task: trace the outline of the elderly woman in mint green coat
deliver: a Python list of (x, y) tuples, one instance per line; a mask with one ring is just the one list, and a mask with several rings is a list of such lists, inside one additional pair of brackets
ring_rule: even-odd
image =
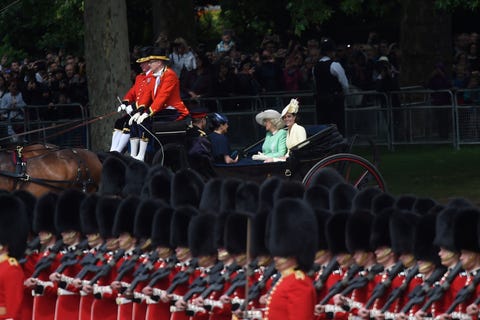
[(275, 110), (269, 109), (256, 115), (256, 122), (265, 127), (266, 131), (267, 131), (266, 135), (265, 140), (262, 146), (262, 151), (257, 154), (252, 156), (252, 160), (265, 160), (269, 158), (276, 158), (285, 156), (287, 152), (286, 140), (287, 134), (286, 130), (283, 129), (285, 125), (283, 121), (279, 112)]

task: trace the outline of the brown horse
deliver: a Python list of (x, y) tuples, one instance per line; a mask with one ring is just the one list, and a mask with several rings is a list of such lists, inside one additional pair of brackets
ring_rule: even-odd
[(96, 154), (86, 149), (68, 148), (62, 148), (52, 145), (46, 145), (36, 144), (31, 146), (4, 149), (0, 149), (0, 188), (9, 191), (21, 189), (28, 191), (38, 197), (49, 191), (59, 192), (64, 189), (71, 188), (78, 188), (88, 192), (93, 192), (97, 190), (100, 180), (102, 165)]

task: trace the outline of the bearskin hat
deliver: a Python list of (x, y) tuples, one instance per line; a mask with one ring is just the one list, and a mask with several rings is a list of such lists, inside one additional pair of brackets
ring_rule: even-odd
[(478, 237), (478, 227), (480, 212), (477, 208), (464, 208), (459, 210), (455, 216), (454, 221), (454, 227), (455, 241), (456, 247), (460, 250), (466, 250), (478, 253), (480, 253), (480, 249)]
[(25, 190), (16, 190), (12, 192), (12, 195), (19, 199), (24, 203), (28, 219), (29, 227), (30, 230), (33, 230), (33, 218), (35, 206), (37, 199), (33, 194)]
[(102, 195), (114, 195), (119, 196), (122, 194), (122, 190), (125, 184), (125, 175), (127, 166), (125, 162), (119, 158), (114, 156), (110, 156), (103, 162), (101, 176), (101, 181), (98, 193)]
[(146, 199), (141, 201), (136, 210), (135, 215), (134, 226), (133, 233), (136, 238), (141, 239), (147, 239), (151, 237), (153, 220), (156, 211), (161, 208), (167, 206), (162, 200)]
[(167, 206), (157, 209), (153, 220), (152, 231), (151, 240), (152, 238), (152, 246), (157, 247), (162, 246), (160, 247), (164, 247), (171, 248), (170, 241), (170, 234), (171, 222), (174, 210), (170, 206)]
[(204, 183), (200, 175), (193, 170), (189, 169), (181, 169), (183, 170), (177, 171), (173, 177), (171, 187), (171, 205), (175, 208), (182, 205), (191, 205), (195, 207), (198, 207), (204, 187)]
[(96, 216), (96, 208), (99, 197), (97, 194), (94, 193), (87, 196), (82, 202), (80, 206), (80, 218), (82, 233), (85, 235), (91, 234), (95, 234), (99, 233), (99, 229)]
[(270, 255), (269, 251), (266, 245), (266, 233), (268, 213), (264, 211), (261, 211), (252, 217), (251, 224), (251, 255), (253, 258), (257, 257), (261, 255)]
[(435, 238), (435, 228), (437, 215), (433, 214), (426, 214), (421, 216), (420, 216), (419, 220), (415, 229), (414, 244), (414, 255), (417, 260), (428, 261), (433, 263), (438, 266), (440, 265), (440, 258), (438, 254), (439, 250), (439, 247), (432, 244)]
[(328, 211), (316, 209), (314, 212), (316, 219), (318, 232), (317, 233), (317, 246), (318, 250), (329, 250), (326, 234), (326, 226), (327, 222), (331, 215), (332, 214)]
[(418, 197), (415, 201), (412, 210), (417, 213), (421, 215), (424, 215), (428, 213), (433, 207), (437, 205), (437, 202), (431, 198), (425, 197)]
[(396, 199), (395, 203), (395, 207), (400, 210), (404, 210), (411, 211), (417, 198), (413, 195), (401, 195)]
[(347, 253), (349, 252), (346, 245), (346, 224), (349, 217), (349, 212), (337, 212), (339, 213), (332, 214), (326, 222), (326, 226), (325, 230), (328, 247), (330, 252), (335, 255), (341, 253)]
[(389, 193), (385, 192), (379, 194), (375, 196), (374, 197), (372, 201), (372, 213), (375, 215), (379, 215), (382, 211), (390, 208), (394, 206), (395, 202), (395, 198)]
[(146, 195), (147, 198), (157, 198), (163, 200), (167, 203), (171, 202), (170, 201), (171, 195), (171, 181), (173, 177), (173, 172), (168, 168), (164, 167), (160, 165), (155, 165), (150, 168), (147, 176), (147, 180), (142, 191), (142, 194)]
[(213, 178), (208, 181), (205, 185), (203, 190), (199, 207), (200, 212), (205, 213), (217, 214), (220, 212), (221, 198), (221, 190), (223, 181), (219, 178)]
[(260, 199), (259, 198), (260, 203), (259, 205), (261, 208), (272, 209), (274, 206), (274, 195), (275, 193), (277, 188), (278, 188), (282, 181), (279, 177), (273, 176), (264, 180), (262, 184), (261, 183), (259, 193)]
[(236, 191), (236, 199), (235, 201), (236, 211), (239, 212), (256, 213), (258, 209), (259, 203), (259, 187), (255, 182), (246, 181), (239, 185)]
[(174, 211), (171, 221), (170, 238), (170, 243), (172, 248), (183, 247), (187, 248), (189, 244), (188, 237), (188, 230), (191, 219), (195, 216), (199, 214), (198, 210), (192, 206), (181, 206)]
[(149, 168), (145, 162), (136, 160), (138, 161), (132, 161), (127, 167), (125, 173), (125, 184), (123, 188), (122, 193), (125, 197), (129, 195), (140, 195), (142, 191), (144, 184), (147, 179), (147, 176)]
[(306, 271), (311, 269), (317, 249), (317, 235), (318, 231), (314, 213), (310, 206), (300, 199), (283, 199), (277, 202), (271, 214), (268, 235), (268, 247), (272, 256), (286, 257), (295, 256), (300, 268)]
[(52, 192), (48, 192), (40, 197), (37, 201), (34, 211), (33, 224), (33, 229), (36, 234), (42, 231), (51, 233), (56, 235), (59, 234), (56, 230), (55, 223), (55, 213), (56, 203), (58, 198), (58, 194)]
[(80, 214), (80, 207), (82, 202), (86, 196), (83, 192), (77, 189), (67, 189), (60, 194), (57, 203), (55, 213), (55, 222), (56, 230), (60, 233), (68, 231), (81, 231)]
[(345, 229), (346, 239), (345, 238), (346, 247), (350, 253), (354, 253), (356, 251), (372, 251), (370, 243), (371, 228), (374, 217), (369, 210), (357, 210), (348, 217)]
[(215, 224), (216, 216), (212, 214), (201, 214), (193, 217), (188, 227), (188, 243), (193, 257), (216, 255), (217, 251), (215, 232)]
[(373, 198), (382, 192), (379, 188), (373, 187), (367, 187), (357, 192), (353, 199), (352, 207), (352, 211), (356, 211), (363, 210), (370, 211), (372, 210), (372, 206)]
[(326, 187), (319, 185), (313, 186), (305, 190), (304, 199), (314, 210), (318, 210), (329, 211), (330, 207), (329, 202), (329, 191)]
[(395, 210), (390, 218), (389, 227), (391, 238), (392, 249), (397, 255), (404, 254), (411, 254), (415, 251), (413, 250), (415, 229), (420, 217), (419, 215), (411, 211), (399, 210)]
[(352, 205), (352, 201), (357, 191), (351, 184), (343, 183), (339, 183), (330, 189), (330, 210), (334, 213), (340, 212), (342, 211), (346, 212), (350, 212)]
[(345, 183), (345, 179), (344, 178), (337, 170), (330, 167), (325, 167), (318, 170), (318, 171), (314, 176), (311, 181), (311, 183), (306, 187), (309, 188), (318, 185), (320, 185), (325, 186), (328, 190), (337, 184), (341, 183)]
[(447, 207), (441, 211), (437, 214), (435, 234), (435, 238), (433, 244), (439, 247), (441, 247), (453, 252), (459, 252), (455, 242), (454, 231), (454, 218), (458, 210), (457, 208), (451, 207)]
[(274, 202), (275, 202), (281, 199), (288, 198), (294, 198), (303, 199), (305, 189), (303, 184), (299, 181), (296, 181), (282, 180), (278, 186), (275, 191), (274, 198)]
[(221, 191), (221, 197), (220, 212), (223, 212), (235, 210), (236, 191), (238, 187), (242, 182), (240, 179), (232, 178), (227, 178), (223, 180)]
[(18, 259), (24, 256), (29, 229), (28, 219), (25, 204), (20, 200), (12, 195), (2, 194), (0, 198), (0, 221), (1, 230), (0, 235), (0, 244), (8, 247), (8, 252), (9, 256)]
[(100, 196), (97, 202), (95, 210), (96, 220), (97, 218), (99, 232), (101, 237), (106, 240), (114, 237), (113, 231), (113, 227), (115, 223), (116, 214), (120, 203), (117, 198), (109, 196)]
[(247, 231), (248, 219), (252, 217), (252, 215), (248, 213), (243, 213), (233, 212), (227, 216), (225, 222), (224, 235), (224, 239), (225, 249), (231, 254), (235, 255), (242, 254), (246, 253)]
[(117, 210), (113, 227), (112, 232), (115, 237), (117, 237), (123, 233), (128, 233), (133, 236), (134, 234), (134, 227), (135, 217), (136, 211), (139, 205), (141, 200), (138, 196), (131, 195), (121, 201)]
[(372, 224), (370, 240), (370, 244), (374, 252), (378, 248), (383, 246), (391, 248), (391, 239), (389, 229), (390, 218), (397, 209), (393, 208), (388, 208), (383, 210), (380, 214), (375, 215)]

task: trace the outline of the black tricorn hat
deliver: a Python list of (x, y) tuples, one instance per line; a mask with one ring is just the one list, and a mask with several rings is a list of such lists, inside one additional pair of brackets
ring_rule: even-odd
[(118, 157), (110, 156), (103, 162), (101, 176), (101, 181), (98, 193), (102, 195), (114, 195), (119, 196), (122, 194), (122, 190), (125, 184), (125, 175), (127, 166), (125, 162)]
[(418, 197), (415, 201), (412, 210), (417, 213), (421, 215), (424, 215), (430, 212), (431, 209), (438, 204), (436, 201), (431, 198), (425, 197)]
[(221, 198), (221, 191), (223, 180), (219, 178), (213, 178), (208, 181), (205, 185), (202, 193), (201, 200), (199, 205), (199, 209), (201, 213), (208, 213), (217, 214), (220, 212)]
[(395, 207), (399, 209), (400, 210), (404, 210), (411, 211), (417, 199), (417, 197), (413, 195), (407, 195), (401, 195), (398, 197), (397, 198), (395, 202)]
[(55, 224), (55, 213), (56, 203), (58, 198), (58, 194), (52, 192), (48, 192), (40, 197), (37, 201), (34, 212), (33, 227), (34, 232), (38, 233), (42, 231), (51, 233), (55, 235), (59, 234), (56, 229)]
[(13, 195), (19, 199), (24, 203), (28, 219), (30, 229), (33, 230), (33, 218), (35, 206), (37, 199), (33, 194), (28, 191), (20, 189), (21, 190), (16, 190), (12, 192), (12, 196)]
[(343, 183), (339, 183), (330, 189), (330, 209), (332, 213), (343, 212), (350, 212), (351, 210), (353, 199), (357, 191), (351, 184)]
[(274, 203), (281, 199), (290, 198), (291, 198), (303, 199), (305, 189), (304, 186), (300, 181), (296, 181), (282, 180), (280, 184), (278, 186), (275, 191), (274, 198)]
[(266, 211), (260, 211), (252, 217), (251, 222), (251, 249), (250, 251), (253, 258), (257, 257), (261, 255), (271, 255), (266, 245), (266, 235), (267, 221), (268, 215)]
[(279, 177), (275, 176), (273, 176), (264, 180), (260, 186), (259, 194), (259, 198), (260, 204), (258, 205), (262, 208), (271, 209), (274, 207), (274, 195), (277, 188), (278, 188), (282, 181)]
[(421, 216), (415, 229), (414, 246), (414, 255), (417, 260), (428, 261), (433, 263), (438, 266), (440, 265), (440, 258), (438, 254), (439, 250), (439, 247), (434, 245), (433, 243), (435, 236), (436, 214), (426, 214)]
[(80, 215), (81, 229), (83, 234), (86, 235), (91, 234), (95, 234), (99, 233), (99, 229), (98, 224), (96, 217), (96, 208), (99, 197), (96, 193), (92, 193), (85, 198), (82, 202), (80, 206)]
[(117, 237), (123, 233), (128, 233), (133, 236), (134, 234), (134, 226), (136, 211), (139, 205), (141, 200), (138, 196), (131, 195), (121, 201), (118, 208), (115, 216), (115, 220), (112, 231), (113, 235)]
[(373, 252), (378, 248), (383, 246), (391, 248), (391, 238), (389, 230), (389, 224), (390, 219), (393, 214), (397, 209), (393, 208), (388, 208), (384, 210), (379, 214), (375, 215), (372, 224), (370, 242)]
[(80, 206), (82, 202), (85, 198), (86, 194), (81, 191), (77, 189), (67, 189), (60, 194), (57, 203), (55, 213), (55, 222), (56, 230), (60, 233), (68, 231), (81, 231), (80, 214)]
[(455, 241), (456, 247), (460, 250), (466, 250), (478, 253), (480, 253), (480, 247), (478, 239), (478, 227), (480, 212), (477, 208), (464, 208), (459, 210), (454, 219), (454, 225)]
[(317, 249), (317, 235), (318, 231), (314, 213), (310, 206), (300, 199), (283, 199), (276, 203), (271, 215), (269, 229), (268, 247), (272, 256), (285, 257), (296, 257), (299, 267), (305, 271), (311, 269)]
[(147, 175), (149, 168), (145, 162), (136, 160), (129, 163), (126, 169), (125, 174), (125, 184), (122, 191), (123, 196), (134, 195), (141, 195), (144, 184), (147, 179)]
[(247, 231), (248, 219), (252, 217), (252, 215), (247, 213), (243, 213), (233, 212), (227, 216), (225, 221), (224, 238), (224, 242), (226, 250), (231, 254), (237, 255), (246, 253)]
[(224, 178), (221, 189), (221, 197), (220, 212), (224, 213), (223, 212), (235, 210), (236, 191), (238, 187), (242, 182), (240, 179), (234, 178)]
[(345, 231), (346, 235), (345, 243), (349, 253), (353, 253), (356, 251), (364, 251), (368, 252), (372, 250), (370, 243), (371, 228), (374, 216), (367, 210), (357, 210), (351, 214), (348, 218)]
[(170, 234), (171, 222), (174, 210), (170, 206), (166, 206), (157, 210), (153, 219), (152, 232), (151, 239), (152, 237), (152, 246), (157, 247), (161, 246), (162, 247), (171, 248), (170, 241)]
[(114, 237), (113, 228), (115, 221), (117, 211), (120, 204), (118, 198), (113, 197), (109, 196), (102, 196), (98, 199), (95, 212), (99, 230), (100, 235), (104, 240)]
[(202, 214), (193, 217), (188, 227), (188, 241), (191, 252), (193, 257), (217, 255), (217, 248), (215, 238), (215, 224), (216, 216), (212, 214)]
[(310, 184), (306, 187), (309, 188), (313, 186), (320, 185), (324, 186), (328, 189), (332, 188), (334, 186), (339, 183), (345, 183), (345, 179), (344, 178), (337, 170), (330, 167), (325, 167), (320, 169), (312, 179)]
[(157, 198), (163, 200), (168, 203), (170, 202), (171, 194), (171, 183), (173, 176), (173, 172), (169, 169), (162, 166), (152, 166), (149, 171), (147, 181), (144, 186), (144, 191), (141, 193), (146, 193), (152, 198)]
[(25, 206), (23, 202), (14, 196), (6, 194), (2, 194), (0, 197), (0, 207), (2, 208), (0, 211), (0, 244), (8, 247), (8, 252), (9, 256), (18, 259), (24, 256), (29, 229), (29, 226), (27, 214)]
[(349, 251), (346, 245), (346, 227), (347, 221), (350, 215), (348, 212), (339, 212), (335, 214), (332, 214), (327, 221), (325, 230), (329, 251), (334, 255), (342, 253), (348, 253)]
[(183, 247), (187, 248), (189, 244), (188, 237), (188, 230), (191, 219), (195, 216), (199, 214), (198, 210), (192, 206), (181, 206), (174, 211), (171, 221), (170, 238), (170, 244), (172, 248)]
[(253, 182), (248, 181), (241, 183), (238, 187), (236, 191), (236, 197), (235, 204), (237, 212), (244, 212), (253, 214), (257, 212), (259, 205), (259, 186)]
[(315, 210), (319, 209), (320, 210), (328, 211), (330, 207), (329, 202), (329, 190), (325, 186), (317, 185), (309, 188), (305, 190), (304, 196), (304, 200)]
[(146, 199), (141, 201), (137, 208), (135, 215), (134, 226), (134, 236), (139, 239), (147, 239), (151, 237), (153, 220), (156, 211), (161, 208), (167, 206), (162, 200)]
[(372, 201), (372, 214), (377, 215), (384, 211), (393, 207), (395, 203), (395, 198), (389, 193), (386, 192), (375, 195)]
[(191, 205), (195, 207), (198, 207), (204, 187), (204, 183), (200, 175), (193, 170), (189, 169), (183, 169), (176, 172), (172, 180), (171, 189), (171, 205), (175, 208), (179, 206), (186, 205)]
[(453, 207), (447, 207), (441, 211), (437, 214), (435, 234), (435, 238), (433, 244), (439, 247), (441, 247), (453, 252), (458, 252), (459, 250), (456, 245), (455, 240), (454, 223), (454, 219), (458, 209)]
[(371, 211), (372, 210), (372, 206), (373, 198), (382, 192), (379, 188), (373, 187), (368, 187), (363, 189), (362, 189), (357, 192), (353, 199), (352, 207), (352, 211), (356, 211), (363, 210)]
[(420, 217), (419, 215), (411, 211), (401, 210), (395, 210), (390, 218), (389, 227), (391, 238), (392, 249), (397, 255), (404, 254), (413, 254), (414, 250), (414, 239), (415, 229)]

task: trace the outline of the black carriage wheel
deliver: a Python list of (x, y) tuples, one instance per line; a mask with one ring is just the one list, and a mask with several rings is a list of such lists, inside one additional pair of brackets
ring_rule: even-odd
[(307, 173), (303, 179), (303, 184), (308, 187), (312, 179), (321, 168), (328, 167), (334, 168), (345, 178), (346, 182), (350, 183), (359, 189), (369, 186), (376, 186), (383, 191), (386, 191), (386, 185), (383, 178), (377, 168), (367, 160), (357, 155), (345, 153), (339, 153), (326, 157), (315, 164)]

